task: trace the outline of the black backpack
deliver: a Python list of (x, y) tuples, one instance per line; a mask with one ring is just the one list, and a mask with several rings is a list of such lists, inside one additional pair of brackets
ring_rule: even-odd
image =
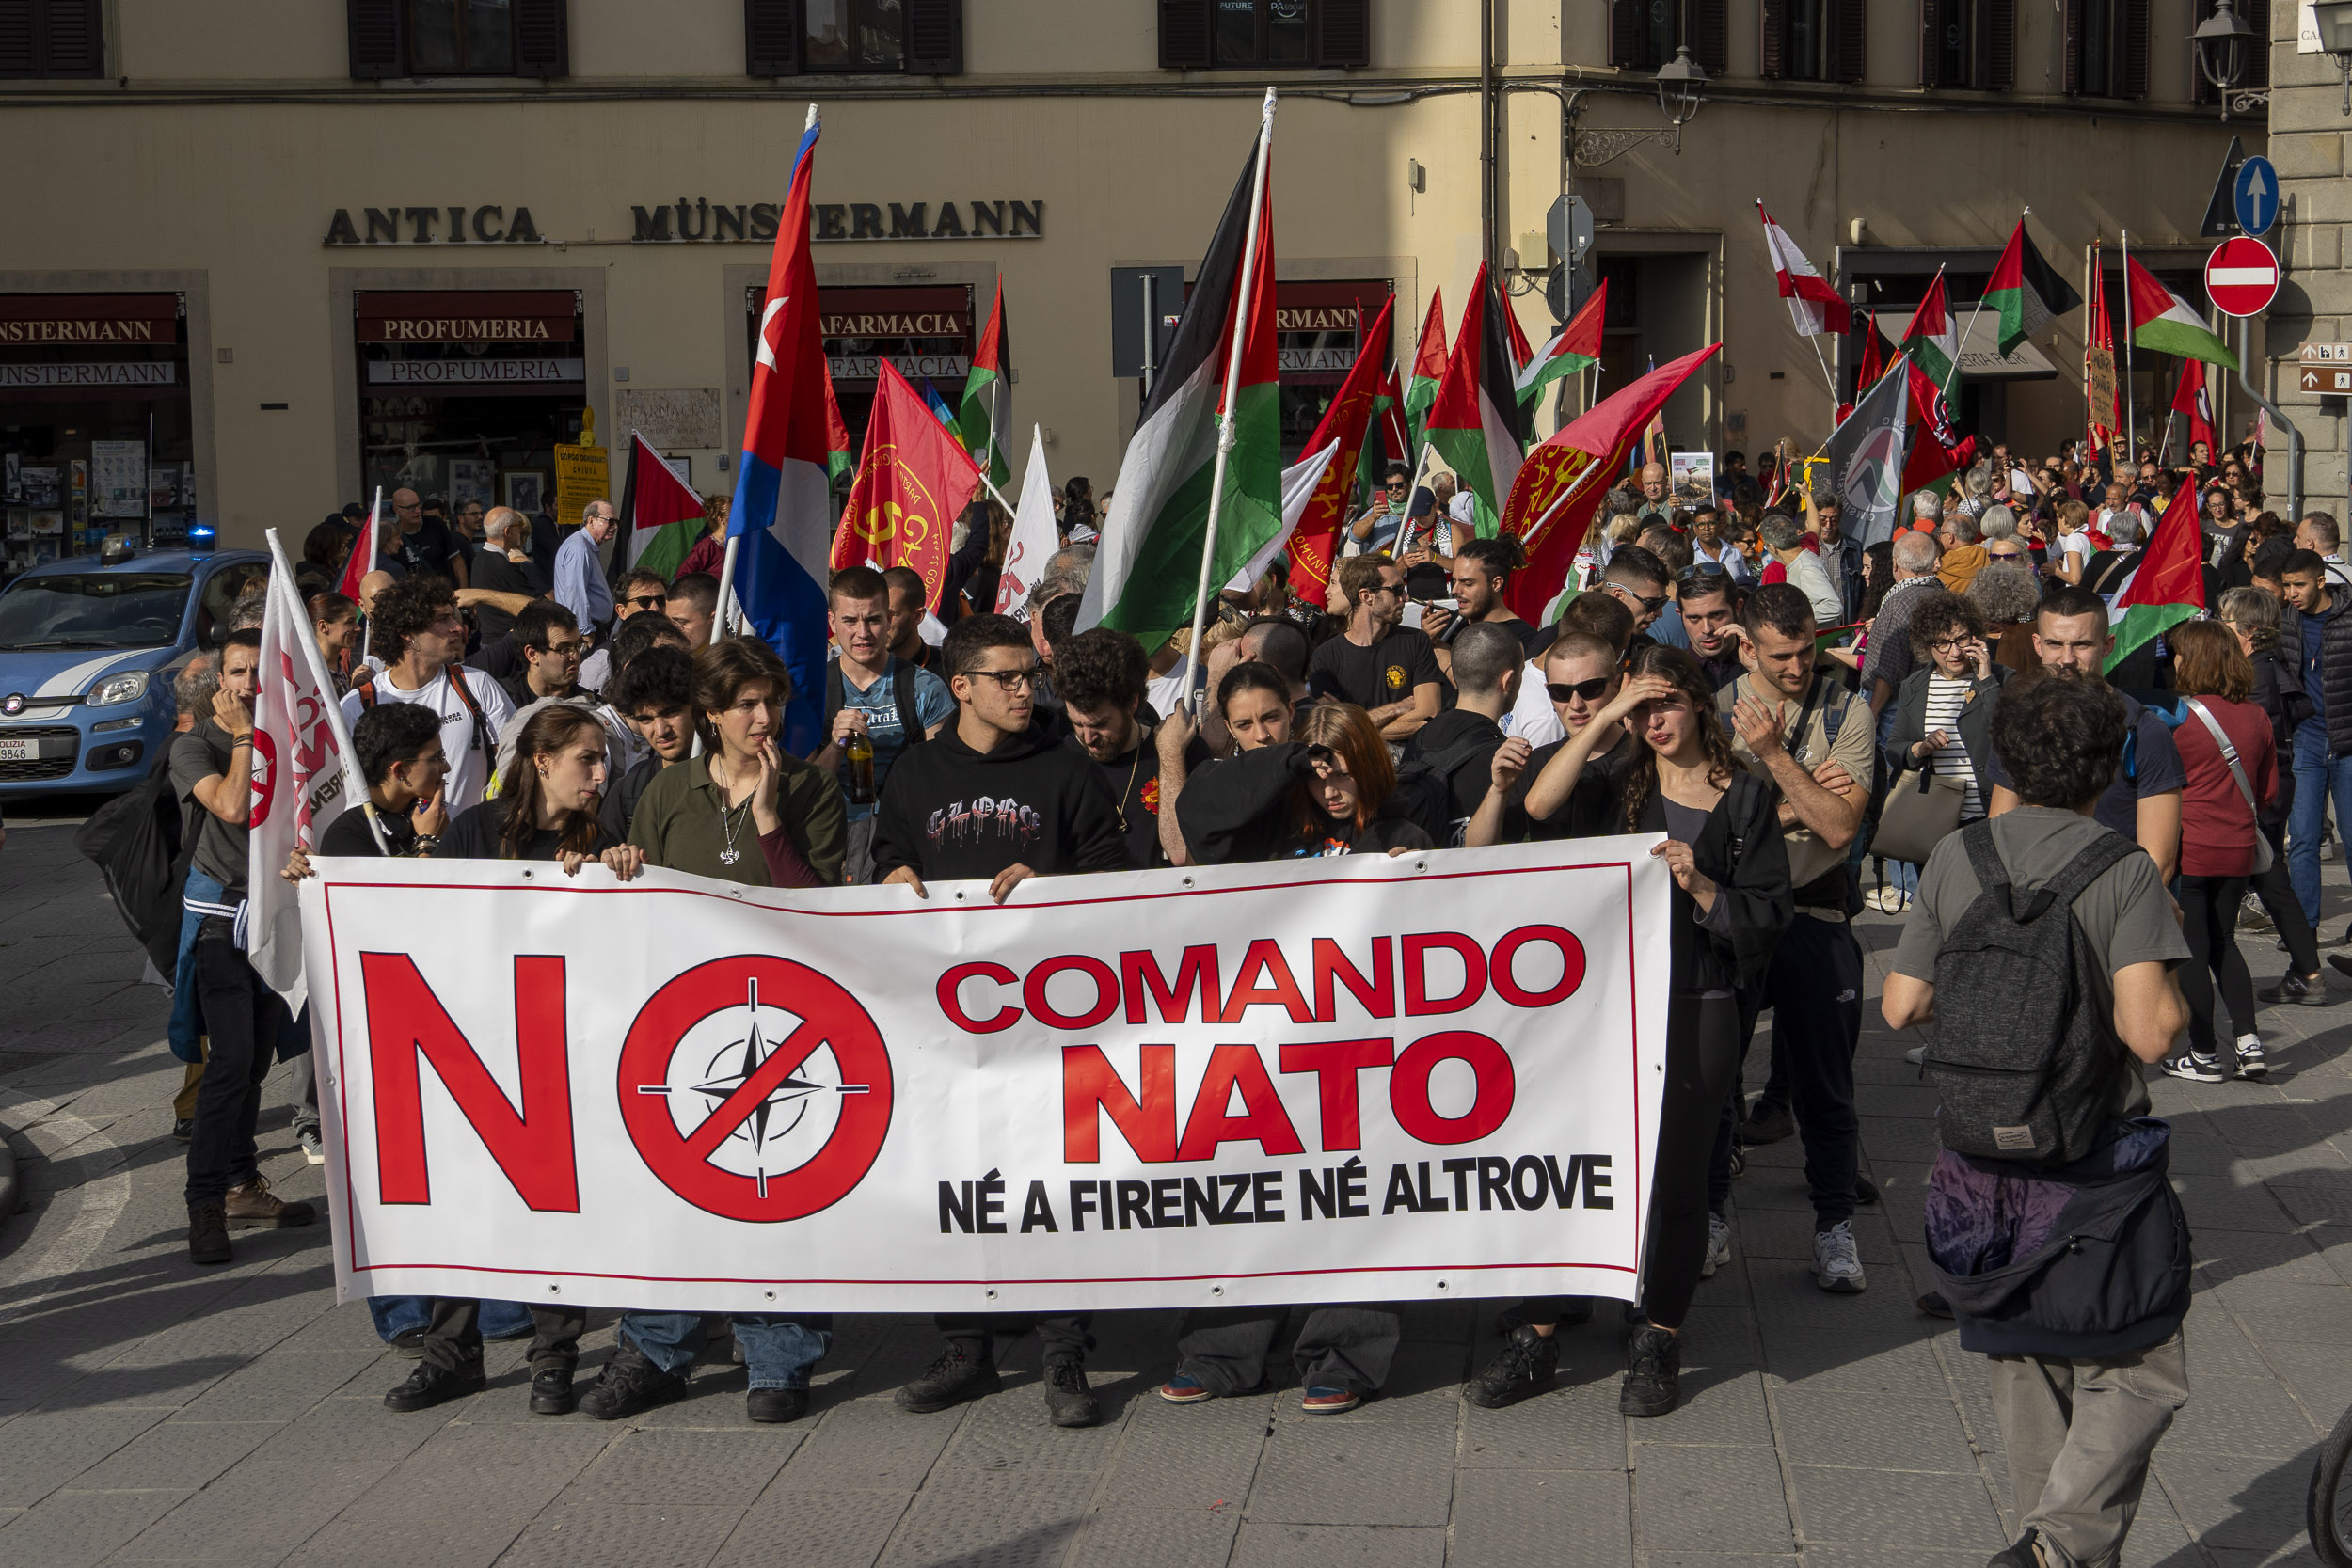
[(182, 898), (196, 835), (185, 819), (170, 778), (169, 760), (173, 737), (169, 736), (143, 783), (103, 804), (75, 831), (75, 848), (97, 865), (119, 913), (154, 965), (167, 980), (175, 974), (182, 920)]
[(2083, 890), (2138, 846), (2116, 833), (2105, 832), (2019, 905), (1987, 820), (1964, 827), (1959, 834), (1981, 893), (1946, 936), (1936, 960), (1935, 1033), (1923, 1056), (1923, 1069), (1939, 1091), (1938, 1129), (1944, 1148), (1960, 1154), (2040, 1165), (2065, 1164), (2091, 1151), (2107, 1118), (2106, 1101), (2122, 1045), (2101, 1009), (2089, 945), (2071, 908)]
[[(919, 718), (916, 690), (917, 666), (904, 658), (893, 659), (892, 677), (893, 697), (904, 745), (911, 746), (928, 738)], [(838, 658), (826, 661), (824, 722), (826, 737), (831, 738), (833, 720), (848, 703)]]
[(1397, 784), (1395, 796), (1399, 808), (1428, 834), (1437, 847), (1461, 847), (1469, 817), (1455, 816), (1453, 784), (1454, 774), (1471, 760), (1489, 760), (1496, 748), (1477, 736), (1442, 751), (1406, 759), (1396, 766)]

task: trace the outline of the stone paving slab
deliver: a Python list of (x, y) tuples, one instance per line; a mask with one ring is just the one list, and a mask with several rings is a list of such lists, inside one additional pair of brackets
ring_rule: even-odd
[[(1562, 1333), (1562, 1372), (1552, 1391), (1502, 1413), (1470, 1406), (1460, 1385), (1495, 1353), (1496, 1302), (1398, 1303), (1406, 1334), (1387, 1395), (1343, 1418), (1304, 1417), (1282, 1341), (1270, 1393), (1178, 1409), (1151, 1396), (1170, 1365), (1180, 1312), (1099, 1313), (1090, 1370), (1107, 1421), (1076, 1433), (1044, 1424), (1034, 1338), (1001, 1339), (1002, 1393), (930, 1418), (898, 1412), (889, 1395), (938, 1352), (926, 1317), (843, 1316), (803, 1422), (756, 1431), (742, 1420), (743, 1376), (715, 1341), (686, 1398), (622, 1424), (530, 1417), (521, 1347), (489, 1346), (486, 1391), (423, 1416), (393, 1416), (380, 1399), (414, 1365), (382, 1346), (360, 1306), (334, 1307), (326, 1229), (240, 1234), (235, 1265), (198, 1275), (183, 1259), (181, 1167), (166, 1104), (181, 1072), (160, 1042), (166, 1003), (62, 828), (12, 828), (0, 872), (0, 1118), (24, 1166), (24, 1211), (0, 1219), (0, 1568), (161, 1562), (724, 1568), (1416, 1568), (1605, 1564), (1612, 1568), (1874, 1568), (1980, 1564), (2016, 1527), (1981, 1361), (1913, 1304), (1933, 1283), (1919, 1238), (1933, 1094), (1870, 1018), (1857, 1063), (1866, 1164), (1885, 1197), (1855, 1217), (1871, 1288), (1845, 1298), (1814, 1288), (1801, 1139), (1756, 1148), (1734, 1194), (1733, 1262), (1702, 1289), (1685, 1330), (1684, 1406), (1663, 1419), (1629, 1422), (1616, 1413), (1620, 1311)], [(2159, 1453), (2124, 1568), (2238, 1568), (2312, 1561), (2300, 1528), (2312, 1447), (2352, 1395), (2352, 990), (2337, 984), (2329, 1008), (2265, 1011), (2272, 1080), (2201, 1086), (2152, 1078), (2155, 1108), (2173, 1122), (2173, 1171), (2197, 1234), (2198, 1291), (2186, 1326), (2193, 1397)], [(260, 1129), (265, 1172), (292, 1198), (325, 1195), (292, 1142), (278, 1075)], [(1896, 923), (1872, 914), (1860, 923), (1875, 993)], [(613, 1314), (596, 1312), (583, 1343), (583, 1376), (612, 1354)], [(2328, 865), (2329, 926), (2344, 919), (2343, 870)], [(2265, 982), (2278, 957), (2249, 936), (2248, 958)], [(1768, 1070), (1761, 1048), (1745, 1064), (1751, 1089)]]

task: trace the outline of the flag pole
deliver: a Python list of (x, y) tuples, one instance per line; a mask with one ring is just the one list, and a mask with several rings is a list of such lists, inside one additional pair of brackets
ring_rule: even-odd
[(2120, 230), (2121, 252), (2123, 262), (2123, 284), (2125, 313), (2125, 330), (2124, 334), (2125, 358), (2124, 383), (2125, 415), (2124, 422), (2125, 460), (2136, 470), (2136, 388), (2134, 385), (2132, 311), (2129, 277), (2128, 230)]
[(1956, 347), (1954, 359), (1941, 392), (1948, 399), (1950, 395), (1950, 387), (1960, 372), (1961, 360), (1964, 354), (1966, 344), (1984, 305), (1983, 293), (1980, 289), (1979, 296)]
[(1225, 478), (1235, 436), (1236, 408), (1242, 358), (1255, 278), (1256, 255), (1263, 219), (1263, 203), (1269, 178), (1266, 165), (1278, 99), (1277, 90), (1269, 86), (1263, 98), (1261, 133), (1253, 169), (1251, 201), (1228, 356), (1223, 395), (1224, 417), (1221, 420), (1184, 673), (1184, 699), (1188, 710), (1198, 713), (1199, 700), (1195, 687), (1213, 575)]
[[(359, 770), (348, 725), (339, 702), (328, 700), (323, 712), (335, 736), (346, 790), (356, 790), (355, 799), (364, 813), (379, 854), (389, 859), (393, 854)], [(334, 688), (319, 653), (316, 638), (297, 623), (295, 639), (303, 647), (309, 674), (321, 692), (332, 693)], [(265, 529), (265, 543), (273, 560), (273, 571), (285, 585), (294, 586), (295, 578), (275, 528)], [(299, 600), (298, 587), (294, 596)]]
[[(373, 562), (378, 552), (378, 523), (382, 503), (382, 485), (378, 484), (367, 527), (366, 542), (369, 552), (368, 571), (373, 571)], [(360, 661), (364, 664), (370, 656), (372, 641), (372, 617), (364, 617)], [(356, 540), (352, 548), (357, 549), (360, 546)]]

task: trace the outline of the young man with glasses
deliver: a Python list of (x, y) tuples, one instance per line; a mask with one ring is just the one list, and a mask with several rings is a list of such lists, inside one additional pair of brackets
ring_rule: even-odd
[[(1040, 665), (1026, 628), (1008, 616), (980, 614), (962, 618), (950, 628), (940, 649), (959, 707), (955, 721), (931, 741), (902, 752), (883, 784), (872, 846), (875, 871), (883, 883), (907, 886), (919, 900), (931, 898), (929, 881), (988, 879), (987, 895), (1001, 905), (1030, 877), (1124, 869), (1129, 859), (1113, 796), (1087, 754), (1031, 726)], [(897, 1393), (898, 1408), (920, 1415), (942, 1411), (999, 1387), (988, 1314), (941, 1314), (935, 1320), (947, 1347), (926, 1371)], [(1032, 1317), (1042, 1348), (1048, 1417), (1057, 1427), (1094, 1426), (1101, 1415), (1083, 1370), (1087, 1316), (1061, 1314)]]
[(1402, 744), (1438, 714), (1440, 704), (1440, 672), (1431, 641), (1422, 631), (1401, 626), (1405, 600), (1403, 569), (1383, 551), (1345, 559), (1337, 575), (1350, 615), (1343, 634), (1328, 639), (1313, 655), (1309, 673), (1309, 689), (1317, 697), (1336, 697), (1365, 708), (1386, 740)]

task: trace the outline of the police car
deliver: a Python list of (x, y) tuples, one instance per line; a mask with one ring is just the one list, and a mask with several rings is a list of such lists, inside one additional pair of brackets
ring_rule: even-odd
[(117, 792), (136, 785), (173, 732), (172, 678), (192, 656), (218, 648), (240, 589), (270, 569), (266, 552), (204, 549), (146, 550), (111, 542), (103, 554), (46, 563), (17, 578), (0, 594), (0, 800), (53, 792)]

